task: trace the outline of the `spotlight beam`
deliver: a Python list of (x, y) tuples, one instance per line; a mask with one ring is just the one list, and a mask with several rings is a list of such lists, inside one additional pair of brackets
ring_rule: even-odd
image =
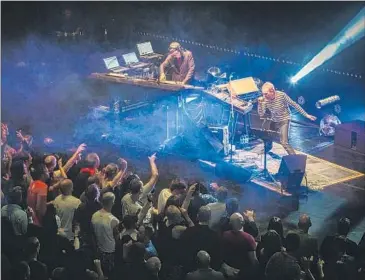
[(365, 7), (341, 30), (341, 32), (308, 63), (296, 74), (291, 78), (291, 82), (295, 83), (331, 58), (339, 53), (365, 36)]

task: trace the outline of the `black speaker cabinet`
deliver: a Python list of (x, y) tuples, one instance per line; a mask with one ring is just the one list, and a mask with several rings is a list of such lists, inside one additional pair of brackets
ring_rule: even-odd
[(334, 140), (335, 145), (341, 146), (350, 149), (352, 149), (365, 154), (365, 121), (356, 120), (351, 122), (337, 125), (335, 129), (335, 142)]
[(303, 178), (305, 173), (307, 156), (299, 154), (295, 154), (293, 155), (288, 155), (283, 157), (280, 166), (278, 174), (279, 175), (279, 179), (285, 189), (289, 191), (294, 191), (299, 189)]

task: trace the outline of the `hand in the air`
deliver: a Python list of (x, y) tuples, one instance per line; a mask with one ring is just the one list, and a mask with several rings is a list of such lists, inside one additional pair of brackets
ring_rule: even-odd
[(154, 154), (148, 157), (151, 162), (155, 162), (155, 161), (157, 157), (156, 158), (156, 153), (154, 153)]
[(160, 81), (165, 81), (166, 79), (166, 75), (163, 73), (161, 73), (160, 76)]

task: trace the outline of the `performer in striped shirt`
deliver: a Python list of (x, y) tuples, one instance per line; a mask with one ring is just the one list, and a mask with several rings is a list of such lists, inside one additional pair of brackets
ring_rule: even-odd
[[(263, 83), (262, 89), (263, 97), (258, 98), (258, 114), (263, 117), (267, 109), (271, 114), (270, 125), (270, 129), (273, 130), (278, 131), (280, 135), (280, 143), (285, 149), (289, 154), (295, 154), (294, 149), (289, 145), (288, 141), (289, 123), (290, 125), (291, 115), (289, 105), (293, 107), (301, 113), (305, 117), (315, 122), (316, 117), (308, 114), (304, 111), (302, 107), (293, 101), (286, 93), (276, 90), (273, 84), (269, 82)], [(269, 143), (267, 149), (271, 151), (272, 143)]]

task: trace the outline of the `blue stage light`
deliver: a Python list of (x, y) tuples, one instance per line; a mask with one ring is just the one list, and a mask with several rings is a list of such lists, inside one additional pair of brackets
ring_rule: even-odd
[(295, 83), (318, 67), (331, 58), (360, 39), (365, 36), (365, 8), (363, 8), (337, 36), (324, 48), (308, 63), (294, 76), (291, 78), (291, 82)]

